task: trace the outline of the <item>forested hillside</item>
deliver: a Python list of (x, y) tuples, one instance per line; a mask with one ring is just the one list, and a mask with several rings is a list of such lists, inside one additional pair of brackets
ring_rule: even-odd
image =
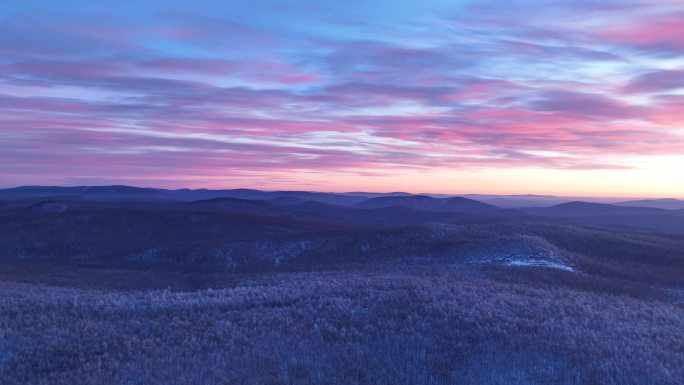
[(436, 211), (434, 198), (417, 200), (429, 208), (390, 205), (382, 208), (349, 207), (283, 197), (267, 200), (220, 198), (190, 202), (47, 200), (40, 198), (7, 201), (0, 209), (0, 379), (7, 385), (136, 384), (441, 384), (680, 385), (684, 377), (684, 344), (679, 336), (684, 328), (684, 234), (636, 227), (590, 223), (562, 217), (534, 216), (488, 208), (483, 212)]

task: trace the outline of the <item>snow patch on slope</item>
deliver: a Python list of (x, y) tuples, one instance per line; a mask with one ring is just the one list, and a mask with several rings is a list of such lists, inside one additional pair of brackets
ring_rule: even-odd
[(542, 260), (511, 260), (506, 263), (506, 265), (511, 266), (536, 267), (541, 267), (557, 269), (568, 271), (573, 271), (575, 270), (571, 267), (562, 263), (558, 262)]
[(569, 271), (576, 271), (574, 267), (564, 258), (560, 256), (560, 252), (554, 245), (543, 239), (538, 237), (523, 235), (516, 236), (506, 236), (493, 238), (466, 246), (464, 252), (467, 261), (471, 264), (494, 264), (515, 267), (531, 267), (548, 268)]

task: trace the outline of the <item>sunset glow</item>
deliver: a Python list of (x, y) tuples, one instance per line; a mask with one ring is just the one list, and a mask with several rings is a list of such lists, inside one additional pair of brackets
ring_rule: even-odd
[(285, 189), (332, 191), (397, 191), (463, 194), (467, 193), (684, 198), (684, 3), (676, 0), (486, 1), (269, 1), (229, 2), (200, 0), (155, 2), (27, 1), (0, 4), (0, 187), (37, 184), (70, 185), (120, 184), (174, 188), (183, 187)]

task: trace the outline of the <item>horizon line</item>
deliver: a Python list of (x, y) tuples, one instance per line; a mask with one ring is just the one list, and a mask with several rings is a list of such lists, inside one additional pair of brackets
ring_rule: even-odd
[(17, 185), (9, 187), (4, 187), (0, 186), (0, 190), (13, 189), (27, 187), (48, 187), (65, 188), (88, 187), (126, 187), (172, 191), (177, 190), (207, 190), (211, 191), (224, 190), (251, 190), (267, 192), (302, 192), (336, 194), (351, 194), (355, 193), (378, 194), (388, 194), (430, 195), (461, 196), (481, 196), (504, 197), (542, 197), (568, 199), (615, 199), (618, 203), (622, 200), (660, 200), (667, 199), (684, 200), (684, 197), (670, 196), (624, 196), (602, 195), (561, 195), (538, 193), (524, 193), (520, 194), (510, 193), (455, 193), (433, 192), (388, 191), (370, 191), (358, 190), (330, 191), (299, 189), (262, 189), (250, 187), (225, 187), (217, 188), (195, 187), (180, 187), (176, 188), (158, 187), (123, 184), (104, 184), (100, 185), (96, 184), (90, 185), (79, 184), (69, 185), (51, 185), (31, 184), (29, 185)]

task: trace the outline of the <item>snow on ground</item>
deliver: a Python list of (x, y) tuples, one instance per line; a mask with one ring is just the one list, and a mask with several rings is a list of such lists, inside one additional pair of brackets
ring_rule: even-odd
[(521, 266), (525, 267), (529, 266), (534, 267), (542, 267), (558, 269), (568, 271), (576, 271), (571, 267), (556, 261), (540, 260), (531, 260), (529, 259), (525, 260), (517, 259), (505, 261), (505, 265), (510, 266)]
[(503, 236), (467, 244), (459, 250), (465, 256), (463, 260), (470, 264), (495, 264), (513, 267), (534, 267), (547, 268), (573, 272), (577, 271), (554, 245), (542, 238), (533, 236), (519, 235), (515, 236)]

